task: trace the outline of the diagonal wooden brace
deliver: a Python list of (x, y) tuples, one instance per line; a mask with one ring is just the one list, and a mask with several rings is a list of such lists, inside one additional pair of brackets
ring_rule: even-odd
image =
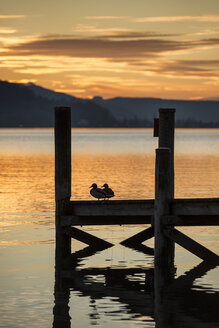
[(115, 246), (114, 245), (110, 243), (92, 235), (88, 233), (73, 227), (69, 227), (64, 229), (64, 233), (71, 237), (88, 245), (90, 245), (81, 250), (77, 251), (73, 253), (65, 259), (63, 264), (64, 268), (74, 268), (78, 266), (80, 262), (83, 258), (91, 256), (100, 251), (102, 251), (113, 246)]
[(154, 237), (154, 228), (152, 227), (150, 227), (136, 234), (125, 240), (119, 243), (125, 246), (138, 243), (139, 244), (153, 237)]
[(145, 254), (153, 255), (154, 254), (154, 250), (148, 246), (142, 245), (142, 242), (151, 238), (154, 237), (154, 228), (152, 227), (150, 227), (121, 242), (119, 243), (123, 245), (123, 246), (131, 248), (144, 253)]
[(190, 252), (202, 259), (206, 261), (212, 261), (218, 263), (219, 263), (219, 256), (214, 253), (202, 245), (192, 239), (176, 229), (175, 228), (171, 229), (165, 228), (163, 231), (164, 235), (169, 238)]
[(64, 233), (71, 237), (88, 245), (95, 248), (99, 248), (100, 247), (102, 249), (107, 248), (112, 246), (114, 245), (104, 240), (90, 234), (84, 231), (78, 229), (74, 227), (68, 227), (64, 229)]

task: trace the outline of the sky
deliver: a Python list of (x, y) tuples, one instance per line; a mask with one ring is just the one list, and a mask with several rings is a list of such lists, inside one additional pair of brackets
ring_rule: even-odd
[(0, 79), (12, 82), (26, 83), (30, 82), (60, 92), (64, 92), (82, 98), (91, 98), (95, 96), (106, 98), (119, 97), (153, 97), (177, 99), (219, 99), (219, 0), (94, 0), (39, 0), (35, 1), (25, 0), (0, 0)]

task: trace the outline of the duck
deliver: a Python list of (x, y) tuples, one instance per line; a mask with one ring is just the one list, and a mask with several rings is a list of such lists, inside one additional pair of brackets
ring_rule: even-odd
[(112, 197), (114, 197), (114, 191), (110, 188), (109, 188), (108, 184), (105, 183), (101, 188), (105, 188), (104, 189), (100, 189), (106, 194), (106, 198), (108, 198), (108, 199)]
[(93, 189), (90, 190), (91, 197), (92, 195), (93, 197), (99, 199), (97, 200), (101, 199), (105, 199), (107, 197), (106, 193), (103, 189), (99, 188), (98, 187), (96, 183), (94, 183), (89, 187)]

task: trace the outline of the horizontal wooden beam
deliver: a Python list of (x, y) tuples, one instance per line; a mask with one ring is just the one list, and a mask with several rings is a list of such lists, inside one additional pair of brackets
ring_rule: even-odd
[(190, 252), (202, 259), (208, 261), (212, 261), (218, 263), (219, 263), (219, 256), (208, 249), (202, 245), (192, 239), (181, 232), (175, 229), (169, 229), (167, 228), (163, 230), (163, 231), (165, 235), (166, 236)]
[[(154, 206), (154, 200), (112, 200), (108, 201), (70, 201), (65, 206), (61, 220), (61, 225), (65, 226), (102, 225), (114, 225), (137, 224), (153, 224)], [(171, 216), (165, 217), (163, 220), (163, 224), (180, 226), (188, 226), (219, 225), (219, 198), (203, 198), (199, 199), (175, 199), (170, 201), (170, 210)]]
[(197, 199), (175, 199), (170, 201), (171, 214), (175, 215), (184, 216), (188, 216), (192, 215), (193, 216), (197, 215), (204, 216), (209, 216), (213, 215), (215, 216), (219, 216), (219, 198), (201, 198)]
[(183, 226), (215, 226), (219, 225), (219, 214), (217, 215), (177, 215), (163, 216), (162, 219), (162, 224), (166, 225)]
[(70, 216), (62, 216), (61, 219), (61, 224), (63, 227), (72, 225), (75, 226), (99, 225), (126, 225), (133, 224), (131, 225), (140, 224), (150, 224), (151, 222), (151, 216), (99, 216), (72, 216), (68, 215)]
[(129, 216), (149, 216), (153, 215), (154, 209), (154, 200), (110, 200), (108, 201), (70, 201), (67, 205), (64, 211), (65, 215), (82, 216)]

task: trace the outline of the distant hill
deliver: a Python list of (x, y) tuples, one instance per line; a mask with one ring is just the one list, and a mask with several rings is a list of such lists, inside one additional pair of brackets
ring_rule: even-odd
[(77, 100), (77, 98), (67, 94), (53, 91), (54, 90), (47, 89), (40, 86), (38, 86), (32, 83), (22, 84), (21, 83), (17, 85), (19, 85), (22, 87), (26, 88), (33, 91), (36, 97), (40, 96), (38, 97), (46, 98), (49, 100), (54, 100), (60, 102), (71, 102), (75, 100)]
[(171, 100), (155, 98), (126, 98), (120, 97), (109, 99), (103, 99), (100, 97), (94, 97), (93, 99), (95, 103), (100, 105), (110, 110), (110, 111), (116, 118), (121, 120), (126, 119), (132, 119), (147, 120), (152, 121), (154, 116), (158, 117), (158, 108), (176, 108), (176, 119), (178, 123), (183, 122), (194, 122), (210, 123), (219, 122), (219, 101), (200, 101), (178, 100)]
[(181, 127), (219, 127), (219, 101), (206, 100), (202, 101), (170, 100), (155, 98), (126, 98), (120, 97), (109, 99), (104, 99), (100, 97), (95, 97), (91, 100), (78, 98), (72, 96), (64, 93), (59, 93), (36, 85), (31, 83), (26, 84), (18, 83), (10, 83), (6, 81), (0, 81), (0, 127), (52, 127), (54, 124), (54, 115), (53, 111), (55, 106), (70, 106), (72, 109), (72, 127), (153, 127), (153, 117), (158, 117), (158, 108), (176, 108), (176, 126)]
[(0, 127), (16, 127), (20, 126), (27, 127), (50, 127), (54, 125), (54, 115), (53, 111), (55, 106), (70, 106), (72, 109), (72, 126), (79, 127), (106, 127), (115, 125), (116, 120), (112, 114), (106, 109), (91, 100), (78, 99), (69, 95), (63, 93), (59, 93), (31, 84), (10, 83), (6, 81), (0, 81)]

